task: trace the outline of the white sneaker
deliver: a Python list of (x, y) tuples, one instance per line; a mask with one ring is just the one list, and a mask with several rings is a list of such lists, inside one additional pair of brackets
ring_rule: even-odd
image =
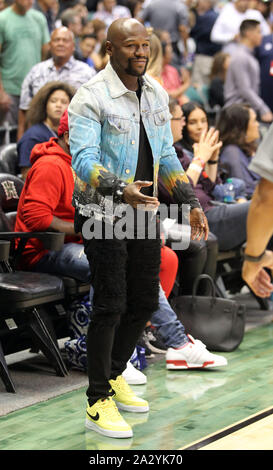
[(199, 340), (195, 340), (192, 336), (188, 335), (190, 342), (184, 346), (178, 349), (169, 348), (166, 354), (166, 369), (180, 369), (203, 368), (210, 368), (227, 365), (227, 361), (225, 357), (210, 353), (206, 348), (206, 346)]
[(137, 385), (146, 384), (147, 382), (147, 377), (140, 371), (134, 367), (132, 363), (128, 360), (127, 367), (125, 370), (122, 374), (128, 384), (133, 385)]

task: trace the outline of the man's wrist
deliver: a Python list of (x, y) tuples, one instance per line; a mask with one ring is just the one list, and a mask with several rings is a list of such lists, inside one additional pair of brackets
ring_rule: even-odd
[(260, 262), (264, 255), (266, 250), (265, 250), (261, 253), (257, 255), (255, 254), (256, 255), (251, 254), (251, 252), (246, 253), (244, 247), (242, 250), (242, 255), (244, 259), (244, 261), (255, 262)]

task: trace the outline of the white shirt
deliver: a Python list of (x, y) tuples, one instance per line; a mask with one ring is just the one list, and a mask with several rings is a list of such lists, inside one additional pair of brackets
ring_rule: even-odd
[(251, 19), (259, 21), (261, 25), (262, 35), (270, 34), (270, 28), (268, 24), (262, 15), (258, 10), (250, 9), (243, 13), (239, 12), (235, 7), (233, 3), (229, 3), (224, 6), (219, 15), (212, 29), (211, 34), (211, 41), (218, 43), (225, 44), (233, 40), (235, 36), (239, 33), (239, 29), (242, 21), (247, 19)]

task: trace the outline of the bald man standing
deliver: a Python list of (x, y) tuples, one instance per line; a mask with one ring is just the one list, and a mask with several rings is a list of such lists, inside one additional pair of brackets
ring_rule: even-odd
[(61, 27), (54, 30), (51, 35), (50, 44), (50, 48), (51, 58), (47, 60), (40, 62), (33, 66), (25, 78), (22, 84), (19, 107), (18, 124), (18, 141), (24, 133), (25, 115), (32, 99), (42, 86), (51, 81), (58, 81), (67, 83), (77, 89), (93, 77), (97, 73), (94, 69), (83, 62), (75, 59), (73, 55), (75, 50), (74, 34), (66, 27)]
[[(106, 47), (110, 60), (105, 69), (78, 90), (69, 107), (70, 148), (75, 179), (73, 202), (75, 209), (75, 230), (82, 233), (86, 253), (91, 269), (91, 282), (94, 289), (93, 312), (87, 336), (87, 352), (89, 385), (87, 393), (86, 427), (109, 437), (132, 437), (132, 430), (119, 413), (118, 409), (134, 412), (147, 412), (149, 408), (148, 402), (136, 395), (123, 378), (122, 373), (147, 322), (158, 307), (160, 256), (160, 236), (157, 224), (154, 236), (148, 236), (147, 227), (153, 220), (159, 204), (157, 197), (157, 182), (159, 173), (179, 204), (188, 203), (191, 208), (191, 225), (195, 234), (207, 236), (206, 220), (204, 215), (173, 149), (168, 107), (168, 95), (157, 82), (145, 75), (149, 54), (149, 37), (144, 26), (134, 19), (118, 19), (112, 23), (108, 31)], [(118, 228), (124, 213), (129, 207), (133, 216), (126, 225), (132, 235), (122, 237)], [(139, 213), (144, 211), (144, 229), (140, 238), (137, 234)], [(102, 228), (96, 233), (95, 226)]]

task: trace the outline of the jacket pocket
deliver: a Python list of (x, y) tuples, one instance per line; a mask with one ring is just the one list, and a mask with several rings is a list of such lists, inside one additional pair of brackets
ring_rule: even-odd
[(154, 117), (154, 121), (157, 126), (162, 126), (164, 125), (169, 121), (171, 116), (169, 111), (168, 108), (165, 108), (161, 110), (155, 112), (153, 116)]
[(121, 134), (128, 133), (130, 128), (130, 120), (128, 119), (117, 116), (108, 116), (107, 119), (110, 133), (111, 132), (117, 135)]

